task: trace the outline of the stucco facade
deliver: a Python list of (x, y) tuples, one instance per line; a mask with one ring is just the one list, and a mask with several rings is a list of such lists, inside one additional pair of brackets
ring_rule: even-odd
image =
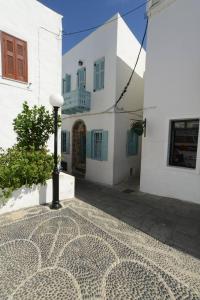
[[(0, 117), (1, 122), (0, 131), (0, 147), (5, 148), (12, 146), (16, 141), (16, 137), (12, 125), (13, 120), (22, 109), (22, 102), (27, 101), (29, 105), (44, 105), (50, 109), (49, 100), (50, 94), (61, 94), (61, 64), (62, 54), (61, 56), (62, 39), (61, 35), (62, 29), (62, 16), (56, 13), (35, 0), (8, 0), (6, 1), (0, 0), (0, 31), (8, 34), (24, 41), (27, 43), (28, 67), (28, 82), (26, 83), (4, 78), (2, 71), (2, 47), (0, 47), (0, 100), (1, 104)], [(50, 141), (49, 146), (52, 150), (52, 141)]]
[[(200, 42), (198, 30), (200, 23), (200, 2), (195, 0), (163, 0), (158, 2), (152, 8), (148, 10), (149, 16), (149, 22), (147, 48), (147, 59), (145, 77), (145, 84), (144, 107), (154, 106), (154, 109), (144, 110), (144, 116), (147, 121), (147, 129), (146, 136), (143, 140), (141, 171), (141, 184), (140, 188), (144, 192), (200, 203), (200, 139), (198, 134), (197, 149), (195, 156), (195, 168), (190, 168), (174, 166), (170, 165), (171, 124), (175, 120), (199, 120), (200, 116), (199, 86), (200, 70), (200, 63), (199, 54)], [(188, 147), (188, 143), (185, 143), (185, 147)]]
[[(67, 73), (71, 78), (71, 91), (77, 90), (77, 72), (80, 67), (78, 62), (82, 62), (81, 68), (85, 68), (86, 76), (85, 88), (90, 94), (90, 109), (86, 112), (71, 114), (63, 114), (62, 130), (69, 132), (70, 151), (62, 154), (62, 161), (67, 162), (67, 172), (73, 172), (73, 127), (79, 119), (84, 122), (87, 133), (96, 130), (106, 131), (108, 135), (107, 140), (107, 158), (99, 160), (86, 156), (86, 164), (85, 177), (89, 180), (106, 184), (112, 185), (121, 181), (131, 173), (138, 174), (140, 170), (140, 144), (137, 154), (132, 156), (127, 156), (126, 149), (127, 145), (127, 131), (130, 127), (130, 120), (134, 115), (114, 112), (114, 104), (121, 93), (129, 78), (140, 48), (140, 44), (122, 19), (119, 14), (112, 17), (116, 20), (99, 28), (63, 56), (63, 79)], [(143, 79), (145, 60), (145, 51), (143, 51), (136, 72), (127, 93), (124, 98), (119, 104), (120, 111), (125, 110), (136, 110), (142, 108), (143, 104)], [(104, 60), (104, 85), (102, 89), (98, 90), (94, 90), (94, 68), (95, 62), (103, 58)], [(86, 137), (86, 148), (88, 145), (88, 137)]]

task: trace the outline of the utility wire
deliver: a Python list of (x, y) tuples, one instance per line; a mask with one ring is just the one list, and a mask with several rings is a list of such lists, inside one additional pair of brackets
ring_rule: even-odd
[[(136, 110), (124, 111), (106, 111), (90, 113), (84, 113), (72, 115), (68, 115), (64, 117), (63, 115), (66, 115), (64, 114), (62, 115), (62, 119), (67, 119), (76, 117), (76, 118), (78, 117), (93, 116), (105, 114), (130, 114), (138, 116), (137, 113), (138, 112), (156, 108), (156, 106), (149, 106), (151, 107), (141, 108)], [(137, 119), (132, 119), (130, 120), (140, 121), (142, 121)]]
[[(114, 108), (118, 108), (117, 105), (122, 99), (124, 95), (127, 91), (129, 84), (130, 86), (131, 81), (136, 69), (140, 56), (142, 50), (148, 27), (148, 17), (147, 20), (143, 37), (139, 52), (137, 57), (136, 62), (130, 77), (123, 91), (118, 99), (115, 103), (115, 104), (103, 111), (95, 113), (91, 113), (81, 114), (82, 118), (84, 116), (99, 115), (104, 114), (117, 113), (121, 114), (121, 113), (137, 115), (138, 116), (137, 112), (147, 110), (145, 108), (136, 110), (126, 111), (125, 110), (119, 111), (113, 110), (115, 111), (110, 111)], [(75, 116), (69, 116), (67, 117), (63, 117), (63, 119), (69, 118)], [(156, 107), (149, 107), (149, 109), (154, 108)], [(136, 120), (134, 121), (139, 121), (137, 120)], [(133, 118), (132, 120), (134, 120)], [(76, 116), (77, 118), (77, 115)]]
[[(103, 114), (104, 112), (108, 112), (112, 109), (114, 108), (118, 108), (119, 109), (117, 105), (118, 105), (118, 104), (122, 99), (127, 91), (128, 88), (131, 82), (132, 78), (134, 74), (139, 60), (144, 43), (148, 27), (148, 18), (147, 16), (147, 20), (144, 33), (142, 40), (142, 42), (140, 46), (140, 48), (136, 61), (135, 65), (132, 71), (129, 79), (121, 94), (120, 95), (120, 96), (116, 102), (115, 103), (115, 104), (108, 108), (104, 111), (103, 110)], [(124, 112), (126, 112), (125, 110)]]
[(117, 108), (118, 103), (121, 101), (127, 91), (128, 88), (130, 84), (136, 69), (143, 47), (146, 35), (148, 26), (148, 16), (147, 19), (144, 33), (142, 41), (138, 55), (136, 61), (135, 65), (128, 81), (121, 94), (115, 104), (115, 108)]
[[(124, 111), (115, 111), (117, 110), (111, 111), (113, 108), (117, 108), (119, 109), (117, 105), (122, 99), (127, 91), (128, 88), (130, 84), (136, 69), (143, 47), (145, 39), (147, 33), (148, 25), (148, 16), (147, 19), (144, 33), (137, 58), (136, 61), (135, 65), (132, 71), (129, 79), (120, 96), (116, 102), (115, 103), (115, 104), (105, 110), (101, 112), (84, 114), (81, 114), (81, 116), (87, 116), (104, 114), (117, 113), (134, 114), (138, 116), (137, 112), (146, 110), (144, 109), (146, 108), (136, 110), (128, 111), (122, 110)], [(135, 10), (141, 7), (141, 5), (144, 5), (144, 3), (134, 9)], [(74, 116), (66, 117), (62, 118), (64, 119), (69, 118)], [(126, 15), (129, 13), (133, 12), (133, 10), (131, 11), (127, 12)], [(145, 2), (145, 4), (149, 2), (150, 0), (149, 0)], [(114, 19), (110, 21), (108, 22), (114, 21)], [(154, 107), (148, 107), (151, 108), (156, 108)], [(136, 121), (138, 121), (139, 120), (134, 120)], [(131, 119), (133, 120), (135, 119)]]
[(152, 0), (148, 0), (146, 1), (134, 8), (121, 15), (121, 16), (110, 20), (105, 23), (96, 25), (91, 27), (76, 31), (71, 32), (67, 32), (63, 31), (63, 36), (69, 36), (79, 34), (81, 33), (90, 31), (96, 29), (100, 27), (111, 23), (119, 19), (120, 18), (122, 18), (128, 15), (133, 13), (141, 8), (151, 1)]

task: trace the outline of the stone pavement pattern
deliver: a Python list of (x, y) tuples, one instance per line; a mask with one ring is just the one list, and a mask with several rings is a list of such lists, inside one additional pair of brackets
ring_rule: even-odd
[(37, 207), (1, 216), (0, 224), (0, 299), (26, 300), (59, 299), (107, 299), (111, 300), (124, 299), (156, 300), (179, 299), (200, 299), (200, 260), (169, 247), (98, 209), (79, 200), (75, 199), (64, 202), (61, 211), (50, 211), (48, 207)]
[[(93, 206), (124, 222), (132, 227), (137, 229), (172, 247), (187, 253), (200, 259), (200, 205), (169, 198), (152, 195), (140, 192), (136, 189), (131, 193), (122, 192), (123, 190), (128, 188), (121, 184), (119, 186), (112, 188), (82, 180), (77, 180), (76, 189), (76, 197)], [(131, 187), (130, 183), (129, 188)]]

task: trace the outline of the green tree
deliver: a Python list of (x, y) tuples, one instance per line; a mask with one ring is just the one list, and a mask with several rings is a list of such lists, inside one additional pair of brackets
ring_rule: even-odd
[(50, 135), (54, 133), (54, 122), (53, 113), (51, 113), (43, 106), (36, 107), (36, 105), (31, 108), (28, 106), (27, 102), (24, 102), (22, 112), (13, 120), (14, 130), (17, 135), (17, 141), (19, 146), (27, 150), (33, 148), (36, 150), (43, 149), (46, 145), (46, 144), (49, 139)]
[[(17, 144), (14, 146), (6, 150), (0, 149), (0, 199), (2, 193), (5, 199), (10, 196), (13, 191), (24, 186), (28, 186), (30, 187), (34, 184), (45, 184), (47, 179), (51, 178), (53, 167), (53, 157), (46, 148), (46, 144), (50, 137), (50, 135), (54, 133), (54, 120), (53, 113), (51, 113), (43, 106), (36, 107), (36, 105), (31, 108), (28, 106), (27, 102), (24, 102), (22, 112), (13, 120), (14, 129), (17, 135)], [(61, 124), (61, 118), (59, 118), (59, 127)]]

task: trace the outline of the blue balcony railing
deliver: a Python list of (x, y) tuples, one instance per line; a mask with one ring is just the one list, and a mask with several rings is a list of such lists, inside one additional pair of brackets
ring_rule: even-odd
[(90, 111), (91, 95), (92, 94), (84, 89), (78, 89), (68, 93), (67, 93), (63, 95), (64, 99), (64, 103), (62, 107), (62, 113), (65, 114), (73, 114), (83, 112)]

